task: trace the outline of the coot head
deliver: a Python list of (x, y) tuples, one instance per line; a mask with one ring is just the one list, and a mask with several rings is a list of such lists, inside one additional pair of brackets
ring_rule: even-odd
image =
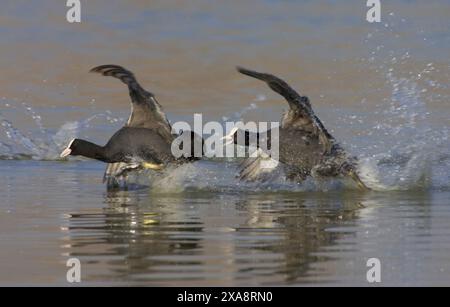
[(61, 159), (62, 158), (69, 156), (69, 155), (76, 156), (81, 154), (81, 150), (83, 142), (81, 140), (77, 139), (73, 139), (64, 150), (60, 155)]

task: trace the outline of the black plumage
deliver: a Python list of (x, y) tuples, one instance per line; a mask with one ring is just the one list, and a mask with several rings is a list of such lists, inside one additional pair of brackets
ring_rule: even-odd
[[(144, 128), (151, 129), (160, 135), (169, 142), (172, 142), (176, 136), (172, 134), (172, 128), (162, 107), (151, 92), (146, 91), (138, 82), (136, 78), (132, 72), (118, 65), (102, 65), (91, 69), (91, 72), (102, 74), (104, 76), (110, 76), (118, 79), (128, 86), (131, 102), (131, 113), (125, 127)], [(109, 163), (106, 168), (104, 175), (104, 182), (106, 182), (108, 187), (113, 187), (118, 186), (120, 181), (126, 182), (128, 171), (136, 169), (135, 165), (128, 165), (122, 161), (117, 163)]]
[[(198, 158), (193, 155), (195, 143), (200, 141), (194, 132), (179, 135), (173, 142), (170, 142), (154, 130), (145, 128), (123, 127), (115, 133), (105, 145), (101, 146), (85, 140), (79, 139), (75, 139), (71, 141), (65, 150), (61, 153), (61, 157), (74, 156), (82, 156), (88, 158), (95, 159), (107, 163), (125, 163), (134, 169), (139, 168), (162, 169), (171, 163), (183, 163), (197, 160)], [(172, 146), (181, 146), (182, 150), (186, 144), (191, 144), (191, 147), (181, 152), (186, 154), (178, 157), (173, 154), (172, 150)]]
[[(195, 154), (203, 154), (203, 139), (192, 132), (183, 132), (179, 134), (172, 134), (172, 128), (161, 106), (157, 101), (153, 94), (143, 89), (137, 81), (133, 73), (120, 66), (114, 65), (102, 65), (92, 69), (91, 72), (96, 72), (106, 76), (111, 76), (119, 79), (128, 86), (131, 99), (131, 113), (126, 125), (114, 134), (104, 147), (81, 139), (74, 139), (62, 153), (60, 157), (73, 156), (83, 156), (108, 163), (104, 176), (108, 188), (114, 188), (120, 185), (121, 180), (126, 186), (126, 179), (129, 172), (142, 169), (160, 170), (172, 163), (182, 163), (194, 161), (200, 159)], [(190, 148), (182, 149), (184, 155), (179, 157), (172, 154), (172, 145), (184, 146), (189, 143), (191, 144)]]
[(157, 165), (163, 165), (174, 161), (175, 159), (172, 154), (170, 144), (159, 134), (150, 129), (142, 128), (123, 127), (113, 135), (105, 146), (100, 146), (84, 140), (79, 139), (75, 139), (69, 147), (70, 155), (74, 156), (78, 155), (108, 163), (116, 163), (121, 162), (133, 164), (140, 163), (149, 163)]

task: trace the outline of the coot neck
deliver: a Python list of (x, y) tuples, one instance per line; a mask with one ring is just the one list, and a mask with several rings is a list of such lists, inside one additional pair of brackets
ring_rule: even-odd
[(81, 140), (79, 140), (79, 142), (77, 150), (77, 154), (88, 158), (99, 160), (105, 162), (111, 162), (108, 160), (110, 160), (106, 152), (104, 147), (95, 144), (87, 141)]

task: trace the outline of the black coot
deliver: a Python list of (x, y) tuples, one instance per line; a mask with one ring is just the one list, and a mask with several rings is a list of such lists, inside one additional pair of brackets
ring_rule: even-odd
[[(83, 156), (108, 163), (104, 177), (108, 188), (114, 188), (119, 186), (121, 181), (126, 185), (127, 174), (131, 171), (142, 169), (148, 169), (159, 170), (172, 163), (183, 163), (197, 160), (202, 157), (194, 156), (195, 153), (203, 155), (203, 139), (192, 132), (172, 134), (172, 128), (164, 112), (152, 93), (146, 91), (138, 83), (133, 73), (120, 66), (114, 65), (103, 65), (94, 68), (90, 71), (100, 73), (105, 76), (111, 76), (119, 79), (128, 86), (131, 99), (131, 113), (126, 125), (114, 134), (105, 146), (100, 146), (84, 140), (78, 139), (72, 140), (66, 149), (61, 153), (61, 157), (74, 156)], [(186, 155), (180, 157), (172, 155), (172, 146), (184, 146), (189, 142), (191, 147), (182, 150)]]
[[(357, 162), (355, 158), (348, 155), (327, 130), (319, 119), (314, 113), (308, 97), (300, 95), (284, 81), (270, 74), (261, 73), (238, 67), (238, 72), (266, 82), (270, 88), (285, 98), (289, 105), (289, 109), (283, 116), (279, 130), (279, 161), (284, 169), (288, 179), (292, 180), (301, 181), (312, 175), (324, 177), (349, 176), (357, 183), (360, 188), (367, 189), (357, 174), (356, 169)], [(265, 141), (269, 144), (267, 153), (255, 158), (246, 158), (241, 166), (240, 178), (244, 180), (257, 180), (260, 176), (268, 173), (268, 169), (261, 170), (262, 161), (267, 158), (271, 150), (270, 145), (272, 141), (272, 130), (254, 135), (253, 132), (234, 130), (226, 138), (233, 142), (238, 144), (238, 133), (242, 133), (242, 139), (245, 143), (241, 145), (250, 146), (260, 149), (260, 143)], [(253, 140), (254, 144), (249, 143)]]
[[(118, 65), (102, 65), (91, 69), (91, 72), (102, 74), (104, 76), (110, 76), (119, 79), (128, 86), (131, 103), (131, 113), (125, 127), (143, 128), (152, 129), (158, 133), (168, 142), (172, 142), (176, 136), (172, 135), (171, 126), (164, 112), (162, 107), (158, 102), (153, 94), (147, 91), (140, 85), (132, 72)], [(122, 182), (126, 184), (127, 175), (129, 171), (136, 169), (136, 165), (122, 162), (109, 163), (106, 168), (104, 175), (104, 182), (106, 182), (108, 188), (117, 187)]]

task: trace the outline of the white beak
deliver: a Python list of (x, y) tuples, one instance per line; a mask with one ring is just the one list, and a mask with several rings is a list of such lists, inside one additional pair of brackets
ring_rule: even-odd
[(225, 144), (224, 145), (226, 146), (234, 143), (234, 134), (240, 129), (236, 127), (234, 127), (230, 132), (229, 134), (221, 138), (221, 140), (226, 140)]
[(68, 145), (66, 149), (60, 154), (60, 157), (63, 158), (69, 156), (71, 154), (72, 150), (70, 149), (72, 145), (75, 140), (74, 138)]
[(60, 155), (61, 158), (64, 158), (70, 155), (72, 151), (70, 148), (66, 148)]

